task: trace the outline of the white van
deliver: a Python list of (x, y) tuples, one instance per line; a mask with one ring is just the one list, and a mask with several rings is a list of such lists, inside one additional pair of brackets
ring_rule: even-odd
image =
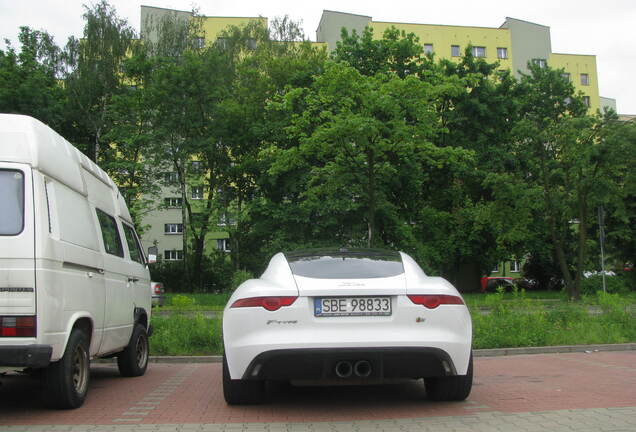
[(148, 337), (151, 311), (150, 278), (145, 258), (125, 202), (117, 187), (105, 172), (49, 127), (29, 116), (0, 114), (0, 375), (12, 370), (41, 371), (47, 404), (60, 408), (75, 408), (83, 403), (88, 389), (90, 358), (117, 356), (120, 373), (125, 376), (139, 376), (145, 373), (148, 360)]

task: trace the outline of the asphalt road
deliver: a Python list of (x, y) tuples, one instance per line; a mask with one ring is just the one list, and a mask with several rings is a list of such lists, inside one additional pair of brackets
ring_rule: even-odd
[(85, 406), (73, 411), (54, 411), (44, 408), (38, 381), (28, 377), (13, 375), (0, 379), (0, 430), (23, 431), (66, 430), (127, 431), (158, 430), (265, 430), (269, 431), (358, 430), (457, 430), (492, 431), (497, 430), (526, 431), (636, 431), (636, 351), (525, 355), (475, 358), (475, 380), (472, 394), (467, 401), (459, 403), (437, 403), (427, 400), (424, 386), (420, 381), (392, 385), (347, 387), (309, 387), (275, 386), (268, 388), (270, 403), (258, 406), (230, 407), (223, 402), (221, 384), (221, 367), (220, 363), (188, 364), (152, 364), (144, 378), (121, 378), (113, 364), (98, 364), (93, 366), (90, 392)]

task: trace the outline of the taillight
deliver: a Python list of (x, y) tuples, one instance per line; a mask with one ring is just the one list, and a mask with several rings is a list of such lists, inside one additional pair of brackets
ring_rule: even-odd
[(161, 294), (162, 292), (162, 288), (160, 284), (155, 284), (154, 287), (154, 293), (157, 294)]
[(462, 299), (458, 296), (436, 294), (438, 295), (408, 295), (409, 299), (415, 304), (422, 305), (430, 309), (436, 308), (440, 305), (445, 304), (454, 304), (463, 305), (464, 303)]
[(269, 311), (275, 311), (284, 306), (289, 306), (293, 304), (297, 298), (297, 296), (269, 296), (267, 297), (256, 297), (241, 299), (234, 302), (231, 306), (231, 308), (248, 307), (262, 307)]
[(35, 316), (0, 316), (0, 337), (36, 337), (36, 321)]

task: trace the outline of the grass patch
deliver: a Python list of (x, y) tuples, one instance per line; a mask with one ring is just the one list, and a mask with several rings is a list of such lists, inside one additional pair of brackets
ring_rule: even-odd
[(630, 299), (613, 294), (599, 292), (594, 302), (603, 310), (602, 314), (588, 314), (588, 305), (563, 302), (548, 309), (539, 301), (525, 297), (524, 293), (513, 293), (514, 298), (512, 302), (504, 302), (502, 293), (490, 294), (486, 296), (485, 304), (490, 310), (490, 314), (481, 314), (471, 306), (474, 332), (473, 348), (496, 348), (611, 343), (623, 343), (636, 341), (636, 319), (630, 312)]
[(153, 334), (150, 340), (151, 355), (210, 355), (219, 354), (223, 352), (221, 318), (207, 318), (201, 314), (189, 315), (175, 313), (168, 316), (160, 316), (156, 315), (152, 317)]
[(166, 299), (165, 306), (161, 307), (161, 310), (174, 311), (218, 311), (223, 310), (232, 293), (211, 294), (201, 293), (195, 293), (179, 294), (171, 293), (166, 295)]

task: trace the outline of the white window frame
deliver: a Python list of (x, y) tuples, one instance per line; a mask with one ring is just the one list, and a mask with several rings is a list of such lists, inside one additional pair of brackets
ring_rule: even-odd
[(191, 198), (194, 199), (203, 199), (203, 190), (202, 186), (192, 186), (191, 189)]
[(506, 47), (498, 47), (497, 50), (497, 58), (500, 59), (508, 59), (508, 48)]
[(498, 273), (499, 271), (499, 264), (498, 262), (492, 270), (491, 273)]
[(589, 74), (587, 73), (581, 73), (580, 76), (580, 81), (581, 85), (585, 86), (589, 86), (590, 85), (590, 81)]
[(230, 241), (229, 237), (224, 239), (217, 239), (217, 249), (224, 252), (229, 252), (231, 251), (230, 246)]
[(510, 272), (513, 273), (519, 273), (520, 271), (520, 264), (518, 260), (511, 260), (510, 263)]
[(183, 250), (164, 250), (164, 260), (169, 261), (176, 261), (183, 260)]
[[(485, 46), (473, 46), (472, 49), (473, 57), (478, 58), (483, 58), (487, 57), (487, 53), (486, 48)], [(483, 55), (478, 55), (481, 53), (483, 53)]]
[(424, 54), (432, 54), (434, 51), (434, 45), (431, 43), (424, 43), (423, 46), (423, 50)]
[(178, 173), (175, 171), (171, 171), (169, 172), (164, 172), (164, 180), (165, 182), (170, 184), (177, 183), (178, 181)]
[(547, 60), (542, 58), (536, 58), (532, 60), (534, 64), (538, 65), (539, 67), (539, 68), (543, 69), (547, 67)]
[(164, 224), (164, 234), (169, 235), (182, 235), (183, 233), (183, 224), (181, 223), (168, 223)]
[(591, 105), (591, 100), (590, 96), (584, 95), (583, 97), (583, 101), (587, 108), (588, 106), (588, 109)]
[(565, 79), (569, 82), (571, 81), (571, 74), (568, 72), (563, 72), (562, 74), (561, 72), (561, 77)]
[(167, 197), (163, 199), (167, 208), (181, 208), (183, 204), (182, 198), (180, 197)]
[[(451, 45), (451, 57), (461, 57), (461, 50), (460, 45)], [(455, 47), (457, 50), (456, 55), (454, 52)]]

